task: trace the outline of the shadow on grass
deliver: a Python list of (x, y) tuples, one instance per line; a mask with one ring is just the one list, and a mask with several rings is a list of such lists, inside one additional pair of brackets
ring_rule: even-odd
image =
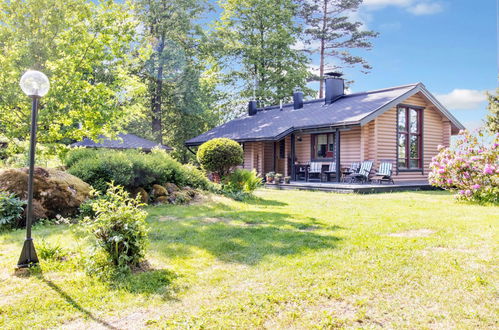
[(326, 225), (314, 218), (310, 217), (295, 219), (289, 214), (267, 211), (258, 211), (218, 210), (205, 206), (200, 206), (191, 211), (193, 216), (185, 218), (180, 217), (167, 221), (152, 221), (152, 230), (150, 235), (155, 251), (170, 258), (190, 256), (193, 252), (193, 248), (202, 248), (223, 261), (253, 265), (258, 263), (267, 256), (284, 256), (304, 253), (311, 250), (330, 249), (336, 247), (340, 238), (330, 234), (335, 230), (341, 229), (341, 227)]
[(164, 269), (148, 269), (148, 270), (136, 272), (115, 279), (111, 282), (112, 288), (124, 290), (131, 293), (147, 294), (156, 294), (161, 296), (165, 300), (174, 300), (172, 293), (174, 292), (171, 286), (172, 282), (178, 277), (174, 272)]
[(266, 199), (256, 196), (252, 196), (244, 199), (243, 202), (246, 204), (254, 205), (267, 206), (286, 206), (289, 204), (287, 203), (270, 199)]

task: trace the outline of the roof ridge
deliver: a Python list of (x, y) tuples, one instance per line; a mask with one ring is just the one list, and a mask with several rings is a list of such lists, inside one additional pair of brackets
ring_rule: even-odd
[(365, 94), (374, 93), (384, 92), (386, 91), (404, 88), (406, 87), (413, 86), (422, 85), (421, 81), (417, 83), (415, 83), (402, 85), (384, 88), (382, 89), (371, 90), (353, 93), (344, 95), (344, 97), (348, 97), (348, 96)]

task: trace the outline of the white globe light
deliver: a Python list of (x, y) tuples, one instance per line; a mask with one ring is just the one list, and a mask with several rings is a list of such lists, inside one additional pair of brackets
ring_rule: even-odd
[(26, 95), (30, 96), (34, 96), (43, 97), (48, 93), (50, 86), (49, 80), (45, 74), (41, 72), (32, 70), (27, 70), (23, 75), (21, 79), (20, 84), (21, 88)]

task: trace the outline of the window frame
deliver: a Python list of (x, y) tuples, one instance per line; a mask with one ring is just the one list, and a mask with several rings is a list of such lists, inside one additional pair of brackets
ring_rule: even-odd
[[(424, 156), (423, 152), (424, 148), (424, 138), (423, 134), (424, 130), (423, 121), (424, 115), (424, 107), (403, 104), (399, 104), (396, 109), (397, 110), (396, 123), (396, 160), (397, 172), (420, 172), (424, 173)], [(416, 136), (418, 139), (418, 158), (411, 158), (410, 149), (411, 136)], [(411, 110), (414, 110), (417, 114), (417, 131), (414, 133), (411, 132), (410, 125)], [(405, 136), (405, 158), (400, 158), (399, 155), (399, 143), (401, 134)], [(405, 131), (401, 132), (399, 126), (400, 114), (402, 109), (404, 110), (405, 122)], [(411, 160), (418, 160), (418, 167), (410, 167)], [(404, 167), (400, 166), (398, 162), (402, 159), (406, 162)]]
[[(336, 148), (337, 147), (336, 140), (335, 132), (328, 132), (324, 133), (320, 133), (310, 134), (311, 136), (310, 142), (311, 156), (311, 161), (323, 161), (325, 162), (330, 161), (334, 161), (335, 160)], [(315, 149), (317, 136), (319, 136), (320, 135), (326, 135), (327, 142), (326, 147), (326, 153), (332, 153), (333, 155), (332, 157), (318, 158), (316, 156), (316, 151)], [(330, 139), (332, 139), (333, 149), (331, 152), (330, 148)]]

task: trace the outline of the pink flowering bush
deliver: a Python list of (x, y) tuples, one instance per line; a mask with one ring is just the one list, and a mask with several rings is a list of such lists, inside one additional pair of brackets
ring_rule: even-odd
[(430, 165), (431, 171), (429, 175), (429, 180), (431, 184), (456, 193), (457, 198), (464, 200), (483, 202), (499, 203), (499, 132), (492, 137), (485, 136), (484, 131), (480, 130), (475, 135), (467, 131), (461, 131), (455, 144), (449, 148), (439, 146), (439, 154), (433, 158)]

